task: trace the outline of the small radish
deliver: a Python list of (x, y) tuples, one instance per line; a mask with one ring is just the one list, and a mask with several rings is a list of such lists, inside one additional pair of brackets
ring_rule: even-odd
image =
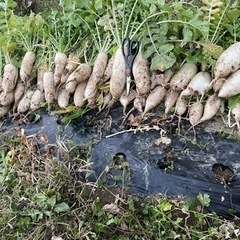
[(184, 90), (188, 84), (197, 72), (197, 67), (195, 64), (189, 63), (185, 63), (176, 74), (173, 75), (170, 81), (170, 86), (173, 90), (178, 91)]
[(237, 42), (233, 44), (224, 51), (222, 53), (217, 60), (214, 69), (214, 73), (215, 79), (220, 78), (224, 78), (228, 76), (230, 74), (234, 72), (240, 68), (240, 42)]
[(201, 71), (202, 72), (198, 72), (191, 80), (189, 84), (188, 84), (186, 89), (181, 92), (181, 97), (192, 96), (196, 92), (202, 96), (203, 97), (204, 95), (210, 88), (211, 77), (209, 73)]
[(203, 115), (199, 121), (199, 123), (209, 120), (215, 116), (220, 108), (222, 101), (221, 97), (220, 99), (216, 94), (212, 94), (214, 95), (209, 96), (205, 104), (204, 109)]
[(27, 91), (23, 97), (19, 102), (17, 109), (17, 112), (20, 113), (24, 113), (28, 111), (30, 109), (31, 99), (34, 92), (31, 90), (27, 90)]
[(70, 95), (68, 91), (63, 87), (61, 88), (60, 89), (58, 93), (57, 99), (58, 105), (60, 108), (64, 109), (69, 105)]
[(229, 76), (222, 86), (218, 94), (219, 97), (224, 98), (228, 98), (232, 96), (234, 96), (240, 93), (240, 70), (235, 71), (233, 74)]
[(61, 81), (61, 77), (65, 68), (65, 67), (67, 63), (67, 59), (68, 59), (66, 54), (61, 52), (57, 52), (55, 55), (54, 63), (55, 67), (54, 72), (54, 86), (57, 87)]
[(37, 89), (33, 92), (32, 98), (31, 96), (30, 109), (34, 111), (40, 108), (41, 108), (41, 103), (44, 102), (45, 98), (44, 100), (44, 94), (41, 90)]
[(175, 105), (175, 113), (179, 116), (181, 116), (187, 111), (188, 107), (188, 102), (185, 98), (181, 98), (181, 96), (179, 96)]
[(189, 120), (192, 126), (196, 126), (199, 122), (200, 118), (201, 119), (203, 112), (204, 107), (202, 103), (199, 101), (198, 101), (194, 103), (189, 106)]
[(224, 78), (219, 78), (217, 79), (213, 79), (211, 83), (212, 88), (216, 94), (217, 93), (218, 93), (223, 85), (226, 81), (226, 79)]
[(16, 110), (20, 100), (23, 96), (25, 91), (25, 84), (23, 82), (19, 82), (19, 84), (18, 82), (14, 91), (14, 99), (13, 112), (15, 112), (15, 110)]
[(143, 114), (143, 116), (148, 112), (157, 106), (163, 100), (165, 96), (167, 91), (164, 87), (160, 86), (156, 86), (149, 94), (146, 100), (145, 108)]
[(119, 100), (121, 104), (123, 107), (123, 114), (126, 115), (126, 109), (129, 103), (133, 100), (134, 100), (137, 94), (135, 90), (131, 89), (128, 95), (127, 96), (127, 92), (125, 89), (122, 94), (123, 95), (121, 95)]
[(13, 65), (14, 64), (9, 63), (5, 65), (4, 68), (2, 83), (2, 88), (4, 93), (10, 92), (14, 90), (16, 86), (18, 77), (18, 68)]
[(179, 91), (175, 91), (171, 89), (168, 89), (167, 93), (166, 94), (164, 103), (165, 111), (165, 115), (167, 115), (172, 107), (174, 107), (175, 104), (180, 94), (180, 92)]
[(74, 93), (74, 104), (75, 106), (80, 108), (83, 107), (86, 101), (84, 98), (84, 95), (85, 89), (87, 85), (87, 81), (85, 81), (78, 83), (78, 84)]

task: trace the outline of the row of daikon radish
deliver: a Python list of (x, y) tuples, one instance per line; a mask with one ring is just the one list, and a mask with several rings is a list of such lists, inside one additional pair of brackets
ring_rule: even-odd
[[(32, 85), (32, 70), (36, 56), (34, 52), (27, 52), (22, 61), (20, 70), (10, 63), (5, 65), (3, 76), (0, 83), (0, 117), (4, 116), (13, 106), (13, 112), (22, 113), (40, 108), (42, 102), (46, 102), (50, 107), (56, 103), (59, 107), (63, 109), (73, 104), (77, 107), (82, 107), (86, 104), (91, 107), (97, 107), (101, 110), (105, 107), (112, 107), (115, 102), (119, 100), (123, 107), (124, 115), (129, 104), (133, 101), (133, 109), (137, 109), (142, 118), (149, 112), (163, 102), (166, 116), (173, 109), (178, 116), (182, 116), (188, 109), (190, 123), (194, 126), (204, 121), (211, 119), (219, 110), (225, 99), (240, 93), (240, 43), (235, 43), (223, 52), (217, 61), (214, 70), (214, 80), (207, 71), (198, 71), (197, 65), (190, 63), (184, 63), (176, 73), (173, 69), (169, 69), (164, 72), (159, 74), (150, 70), (148, 61), (143, 58), (140, 52), (135, 59), (133, 66), (132, 73), (134, 80), (131, 84), (130, 94), (126, 95), (125, 84), (125, 63), (120, 47), (110, 59), (107, 53), (103, 52), (99, 52), (92, 67), (89, 63), (81, 63), (77, 55), (73, 54), (56, 53), (54, 61), (54, 68), (50, 70), (47, 64), (43, 64), (38, 67), (37, 74), (37, 85)], [(233, 109), (232, 112), (237, 121), (236, 115), (240, 120), (240, 103), (239, 110)], [(99, 106), (98, 101), (100, 94), (103, 98)], [(213, 89), (213, 94), (208, 94), (210, 89)]]

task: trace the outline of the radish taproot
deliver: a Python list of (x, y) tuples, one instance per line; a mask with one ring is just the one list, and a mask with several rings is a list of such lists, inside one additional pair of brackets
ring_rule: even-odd
[(239, 132), (240, 130), (240, 103), (237, 103), (231, 110), (231, 115), (233, 116), (236, 126), (237, 124), (238, 130)]
[(13, 65), (14, 64), (9, 63), (5, 65), (4, 68), (2, 83), (2, 88), (4, 93), (10, 92), (14, 90), (16, 86), (18, 77), (18, 68)]
[(23, 113), (27, 112), (30, 108), (32, 95), (33, 95), (34, 91), (30, 90), (27, 90), (22, 99), (20, 100), (17, 108), (17, 112), (19, 113)]
[(240, 42), (236, 42), (230, 46), (224, 51), (221, 54), (218, 58), (214, 67), (214, 75), (215, 79), (220, 78), (224, 78), (228, 76), (230, 74), (234, 72), (240, 68)]
[(178, 91), (184, 90), (188, 84), (197, 72), (197, 68), (196, 64), (190, 63), (185, 63), (179, 70), (178, 72), (173, 75), (170, 81), (170, 86), (173, 90)]
[(201, 123), (205, 121), (209, 120), (215, 116), (220, 108), (222, 101), (222, 99), (220, 98), (215, 94), (209, 96), (204, 106), (204, 108), (203, 115), (199, 121), (199, 123)]
[(180, 92), (179, 91), (175, 91), (171, 89), (168, 89), (168, 90), (165, 97), (164, 103), (165, 111), (165, 115), (167, 115), (171, 109), (172, 108), (173, 108), (180, 94)]
[(134, 100), (137, 95), (136, 91), (132, 89), (130, 90), (129, 94), (127, 94), (127, 90), (125, 89), (121, 95), (119, 100), (121, 104), (123, 107), (123, 112), (124, 116), (126, 113), (126, 109), (129, 103), (133, 100)]
[[(134, 109), (138, 110), (139, 113), (143, 113), (143, 108), (145, 107), (146, 101), (146, 96), (144, 95), (138, 95), (134, 100), (133, 104), (134, 108)], [(132, 111), (131, 109), (129, 112)]]
[(203, 104), (199, 101), (195, 102), (189, 106), (189, 121), (192, 126), (196, 126), (199, 122), (199, 121), (201, 118), (203, 114), (203, 110), (204, 108)]
[(138, 53), (133, 63), (132, 71), (136, 87), (136, 90), (139, 95), (142, 95), (147, 94), (150, 92), (151, 88), (151, 81), (149, 64), (148, 60), (145, 60), (142, 55), (141, 53)]
[(62, 83), (60, 84), (64, 84), (67, 80), (67, 79), (72, 72), (77, 68), (80, 63), (80, 59), (79, 58), (76, 54), (70, 53), (67, 60), (67, 63), (63, 71), (60, 82)]
[(48, 104), (49, 105), (53, 103), (56, 97), (56, 92), (54, 84), (54, 75), (53, 71), (49, 70), (45, 72), (43, 78), (44, 97), (46, 101)]
[(37, 73), (37, 88), (41, 91), (43, 92), (44, 91), (43, 84), (43, 78), (44, 74), (48, 69), (48, 67), (46, 63), (41, 63), (38, 68)]
[(8, 92), (6, 93), (2, 91), (0, 94), (0, 105), (3, 106), (11, 105), (14, 101), (14, 91)]
[(57, 99), (58, 105), (60, 108), (65, 109), (69, 104), (70, 97), (70, 93), (63, 87), (61, 88), (60, 89), (58, 93)]
[(18, 82), (14, 91), (14, 100), (13, 111), (14, 113), (17, 108), (19, 102), (23, 96), (25, 91), (25, 84), (22, 82)]
[(188, 100), (179, 96), (176, 102), (175, 107), (175, 113), (179, 116), (181, 116), (187, 111), (188, 107)]
[(143, 116), (158, 105), (158, 104), (162, 103), (161, 102), (164, 98), (166, 94), (167, 90), (162, 86), (156, 86), (149, 94), (146, 100), (145, 106), (143, 114)]
[(25, 86), (25, 90), (26, 90), (30, 87), (32, 76), (32, 71), (34, 63), (36, 59), (36, 54), (32, 51), (27, 51), (24, 56), (20, 67), (20, 77), (23, 82), (24, 82)]
[(36, 89), (33, 93), (31, 98), (30, 105), (30, 109), (34, 111), (40, 108), (41, 108), (41, 103), (44, 102), (45, 98), (44, 100), (44, 94), (40, 89)]
[(61, 52), (57, 52), (55, 55), (54, 62), (54, 67), (55, 65), (54, 72), (54, 86), (57, 87), (61, 81), (61, 77), (63, 73), (65, 67), (67, 63), (67, 59), (68, 59), (66, 54)]
[(198, 72), (190, 81), (186, 88), (181, 93), (181, 97), (191, 96), (195, 94), (196, 92), (202, 96), (203, 97), (204, 95), (210, 88), (211, 77), (209, 73), (208, 72), (200, 71), (202, 72)]
[(74, 104), (75, 106), (80, 108), (83, 107), (86, 101), (84, 98), (84, 95), (85, 89), (87, 85), (87, 81), (85, 81), (78, 83), (78, 84), (74, 93)]
[(106, 82), (111, 78), (113, 66), (114, 59), (113, 55), (108, 61), (108, 63), (102, 78), (100, 82), (99, 83), (100, 85)]
[(86, 63), (81, 63), (69, 76), (66, 82), (65, 88), (66, 88), (69, 93), (74, 93), (75, 90), (78, 83), (81, 82), (85, 81), (85, 80), (89, 79), (90, 75), (91, 75), (92, 69), (90, 65)]
[(112, 101), (111, 99), (110, 105), (112, 105), (121, 95), (124, 89), (125, 85), (125, 63), (123, 55), (122, 50), (123, 49), (119, 48), (118, 49), (116, 52), (114, 57), (112, 69), (113, 69), (110, 80), (110, 92), (112, 96)]
[(240, 93), (240, 70), (237, 70), (237, 71), (230, 75), (224, 83), (221, 88), (218, 94), (219, 97), (224, 98), (228, 98), (232, 96), (234, 96)]
[(216, 78), (218, 79), (213, 79), (211, 83), (211, 86), (215, 93), (218, 93), (223, 85), (226, 81), (226, 78)]

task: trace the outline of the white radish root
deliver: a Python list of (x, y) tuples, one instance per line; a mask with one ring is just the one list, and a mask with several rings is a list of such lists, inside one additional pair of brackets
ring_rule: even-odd
[(64, 109), (69, 105), (70, 95), (68, 91), (63, 87), (59, 90), (57, 98), (58, 104), (59, 107), (63, 109)]
[(57, 87), (61, 81), (61, 77), (65, 68), (68, 59), (66, 54), (61, 52), (57, 52), (55, 55), (54, 62), (55, 67), (54, 72), (54, 86)]
[(90, 77), (92, 70), (91, 66), (90, 65), (86, 63), (82, 63), (70, 74), (66, 82), (65, 88), (66, 88), (69, 93), (74, 93), (75, 90), (78, 83), (86, 80)]
[(226, 79), (224, 78), (220, 78), (216, 79), (213, 79), (211, 83), (211, 86), (215, 93), (218, 93), (223, 85), (226, 81)]
[(182, 96), (179, 96), (175, 105), (175, 113), (179, 116), (181, 116), (187, 111), (188, 107), (188, 103), (187, 99), (183, 98), (180, 97)]
[(85, 81), (78, 83), (78, 84), (74, 93), (74, 104), (75, 106), (80, 108), (83, 107), (86, 102), (85, 98), (84, 100), (84, 95), (85, 89), (87, 85), (87, 81)]
[(110, 92), (112, 96), (112, 99), (109, 105), (110, 106), (114, 104), (116, 100), (120, 97), (124, 89), (125, 85), (125, 63), (121, 48), (118, 48), (118, 49), (115, 54), (113, 64), (112, 70), (113, 68), (112, 74), (110, 80)]
[(18, 82), (14, 91), (14, 100), (13, 111), (14, 113), (17, 108), (18, 104), (20, 100), (23, 96), (25, 91), (25, 86), (23, 82), (19, 82), (19, 84)]
[(21, 64), (20, 71), (20, 77), (23, 82), (24, 82), (25, 86), (25, 90), (26, 90), (30, 87), (32, 76), (32, 69), (36, 58), (36, 54), (32, 51), (27, 51), (24, 56)]
[(10, 92), (14, 90), (16, 86), (18, 77), (18, 68), (13, 65), (14, 64), (9, 63), (4, 66), (4, 70), (2, 82), (2, 88), (5, 93)]
[(100, 82), (99, 83), (100, 85), (106, 82), (111, 78), (113, 66), (114, 59), (113, 55), (108, 61), (108, 63), (102, 78)]
[(30, 109), (31, 99), (34, 92), (31, 90), (27, 90), (27, 91), (23, 97), (19, 102), (17, 109), (17, 112), (20, 113), (24, 113), (28, 111)]
[(77, 68), (80, 63), (80, 59), (79, 58), (76, 54), (70, 53), (68, 57), (67, 64), (64, 69), (61, 77), (61, 81), (60, 79), (61, 84), (62, 84), (66, 83), (67, 79), (72, 72)]
[(150, 92), (151, 88), (151, 81), (149, 64), (148, 60), (145, 60), (142, 55), (141, 53), (138, 53), (135, 59), (133, 64), (132, 71), (136, 87), (136, 90), (139, 95), (142, 95), (147, 94)]
[(172, 108), (173, 108), (180, 94), (180, 92), (179, 91), (175, 91), (171, 89), (168, 89), (168, 90), (165, 97), (164, 103), (165, 111), (165, 115), (167, 115), (171, 109)]
[(202, 72), (198, 72), (191, 80), (189, 84), (188, 84), (186, 89), (181, 92), (181, 97), (191, 96), (195, 94), (196, 92), (199, 94), (203, 97), (206, 92), (210, 89), (211, 85), (210, 86), (211, 78), (210, 73), (201, 71)]
[(34, 111), (41, 108), (41, 103), (44, 102), (45, 98), (44, 100), (44, 94), (40, 89), (36, 89), (33, 93), (32, 97), (31, 98), (30, 105), (30, 109)]
[[(146, 97), (142, 95), (137, 96), (134, 100), (133, 104), (134, 108), (132, 109), (136, 109), (139, 113), (143, 113), (143, 108), (145, 107), (146, 101)], [(129, 113), (131, 111), (130, 109)]]
[(97, 86), (95, 80), (94, 82), (94, 78), (93, 75), (91, 75), (88, 81), (87, 82), (87, 83), (84, 94), (85, 99), (90, 99), (95, 97), (97, 90)]
[(131, 89), (128, 95), (127, 96), (127, 92), (125, 89), (121, 95), (119, 100), (121, 104), (123, 107), (123, 114), (126, 115), (126, 109), (130, 102), (134, 100), (137, 94), (135, 90)]
[(214, 73), (215, 79), (220, 78), (224, 78), (228, 76), (229, 74), (234, 72), (238, 69), (240, 68), (240, 42), (236, 42), (230, 46), (224, 51), (222, 53), (217, 60), (214, 69)]
[(189, 63), (185, 63), (179, 70), (176, 74), (173, 75), (170, 81), (170, 86), (173, 90), (178, 91), (184, 90), (190, 81), (194, 76), (197, 72), (197, 67), (195, 64)]
[(39, 65), (37, 72), (37, 88), (41, 91), (43, 92), (44, 91), (43, 84), (43, 77), (45, 72), (48, 71), (48, 67), (46, 63), (43, 63)]
[(158, 105), (159, 104), (160, 104), (162, 100), (163, 100), (165, 96), (167, 91), (164, 87), (160, 86), (156, 86), (149, 94), (146, 100), (145, 108), (143, 114), (143, 116)]
[(239, 132), (240, 130), (240, 103), (238, 103), (232, 108), (231, 113), (232, 117), (233, 116), (235, 123), (235, 124), (232, 124), (234, 125), (229, 127), (233, 127), (236, 123), (238, 130)]
[(103, 98), (103, 102), (99, 107), (99, 113), (101, 111), (108, 106), (112, 98), (111, 94), (109, 93), (105, 93), (107, 94), (104, 94)]
[(240, 70), (235, 71), (233, 74), (229, 76), (222, 86), (219, 92), (218, 96), (222, 98), (228, 98), (232, 96), (234, 96), (240, 93)]
[(205, 121), (209, 120), (215, 116), (220, 108), (222, 101), (216, 94), (212, 94), (214, 95), (209, 96), (204, 106), (204, 110), (203, 115), (199, 121), (199, 123), (201, 123)]
[(0, 94), (0, 105), (2, 106), (6, 106), (11, 105), (14, 101), (14, 91), (10, 91), (12, 92), (6, 92), (8, 93), (2, 92)]
[(192, 126), (196, 126), (199, 122), (200, 118), (201, 119), (203, 112), (204, 107), (202, 103), (199, 101), (198, 101), (194, 103), (189, 106), (189, 121)]
[(46, 101), (48, 104), (49, 105), (53, 103), (56, 97), (54, 82), (54, 73), (51, 71), (46, 71), (44, 74), (43, 79), (44, 95), (44, 97)]

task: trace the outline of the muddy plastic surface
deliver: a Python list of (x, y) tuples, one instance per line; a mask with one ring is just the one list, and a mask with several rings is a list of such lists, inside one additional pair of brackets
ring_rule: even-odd
[[(58, 117), (41, 112), (41, 120), (37, 123), (30, 123), (26, 125), (18, 126), (25, 129), (25, 134), (28, 135), (39, 132), (43, 132), (48, 135), (50, 143), (55, 143), (57, 138), (63, 136), (79, 143), (88, 144), (90, 140), (94, 142), (91, 161), (95, 174), (88, 176), (88, 180), (96, 180), (100, 175), (104, 177), (107, 183), (113, 185), (123, 185), (129, 188), (130, 192), (144, 196), (148, 196), (161, 193), (170, 196), (195, 197), (200, 193), (206, 193), (210, 195), (211, 203), (210, 209), (227, 218), (231, 217), (230, 210), (236, 215), (240, 217), (240, 166), (239, 161), (240, 157), (240, 153), (239, 149), (240, 143), (234, 140), (220, 138), (216, 133), (205, 132), (202, 126), (196, 127), (196, 140), (194, 140), (194, 135), (181, 135), (173, 133), (166, 134), (171, 140), (171, 144), (167, 145), (159, 142), (160, 135), (159, 130), (155, 130), (128, 132), (106, 138), (110, 134), (125, 130), (119, 128), (119, 121), (116, 116), (117, 110), (109, 113), (109, 115), (104, 115), (95, 117), (95, 113), (91, 112), (86, 114), (86, 116), (66, 126), (58, 123)], [(113, 166), (117, 161), (124, 161), (128, 164), (118, 170), (110, 171), (103, 175), (106, 166)], [(168, 125), (165, 130), (171, 128)], [(9, 127), (17, 127), (13, 125)], [(117, 178), (118, 174), (121, 178)]]

